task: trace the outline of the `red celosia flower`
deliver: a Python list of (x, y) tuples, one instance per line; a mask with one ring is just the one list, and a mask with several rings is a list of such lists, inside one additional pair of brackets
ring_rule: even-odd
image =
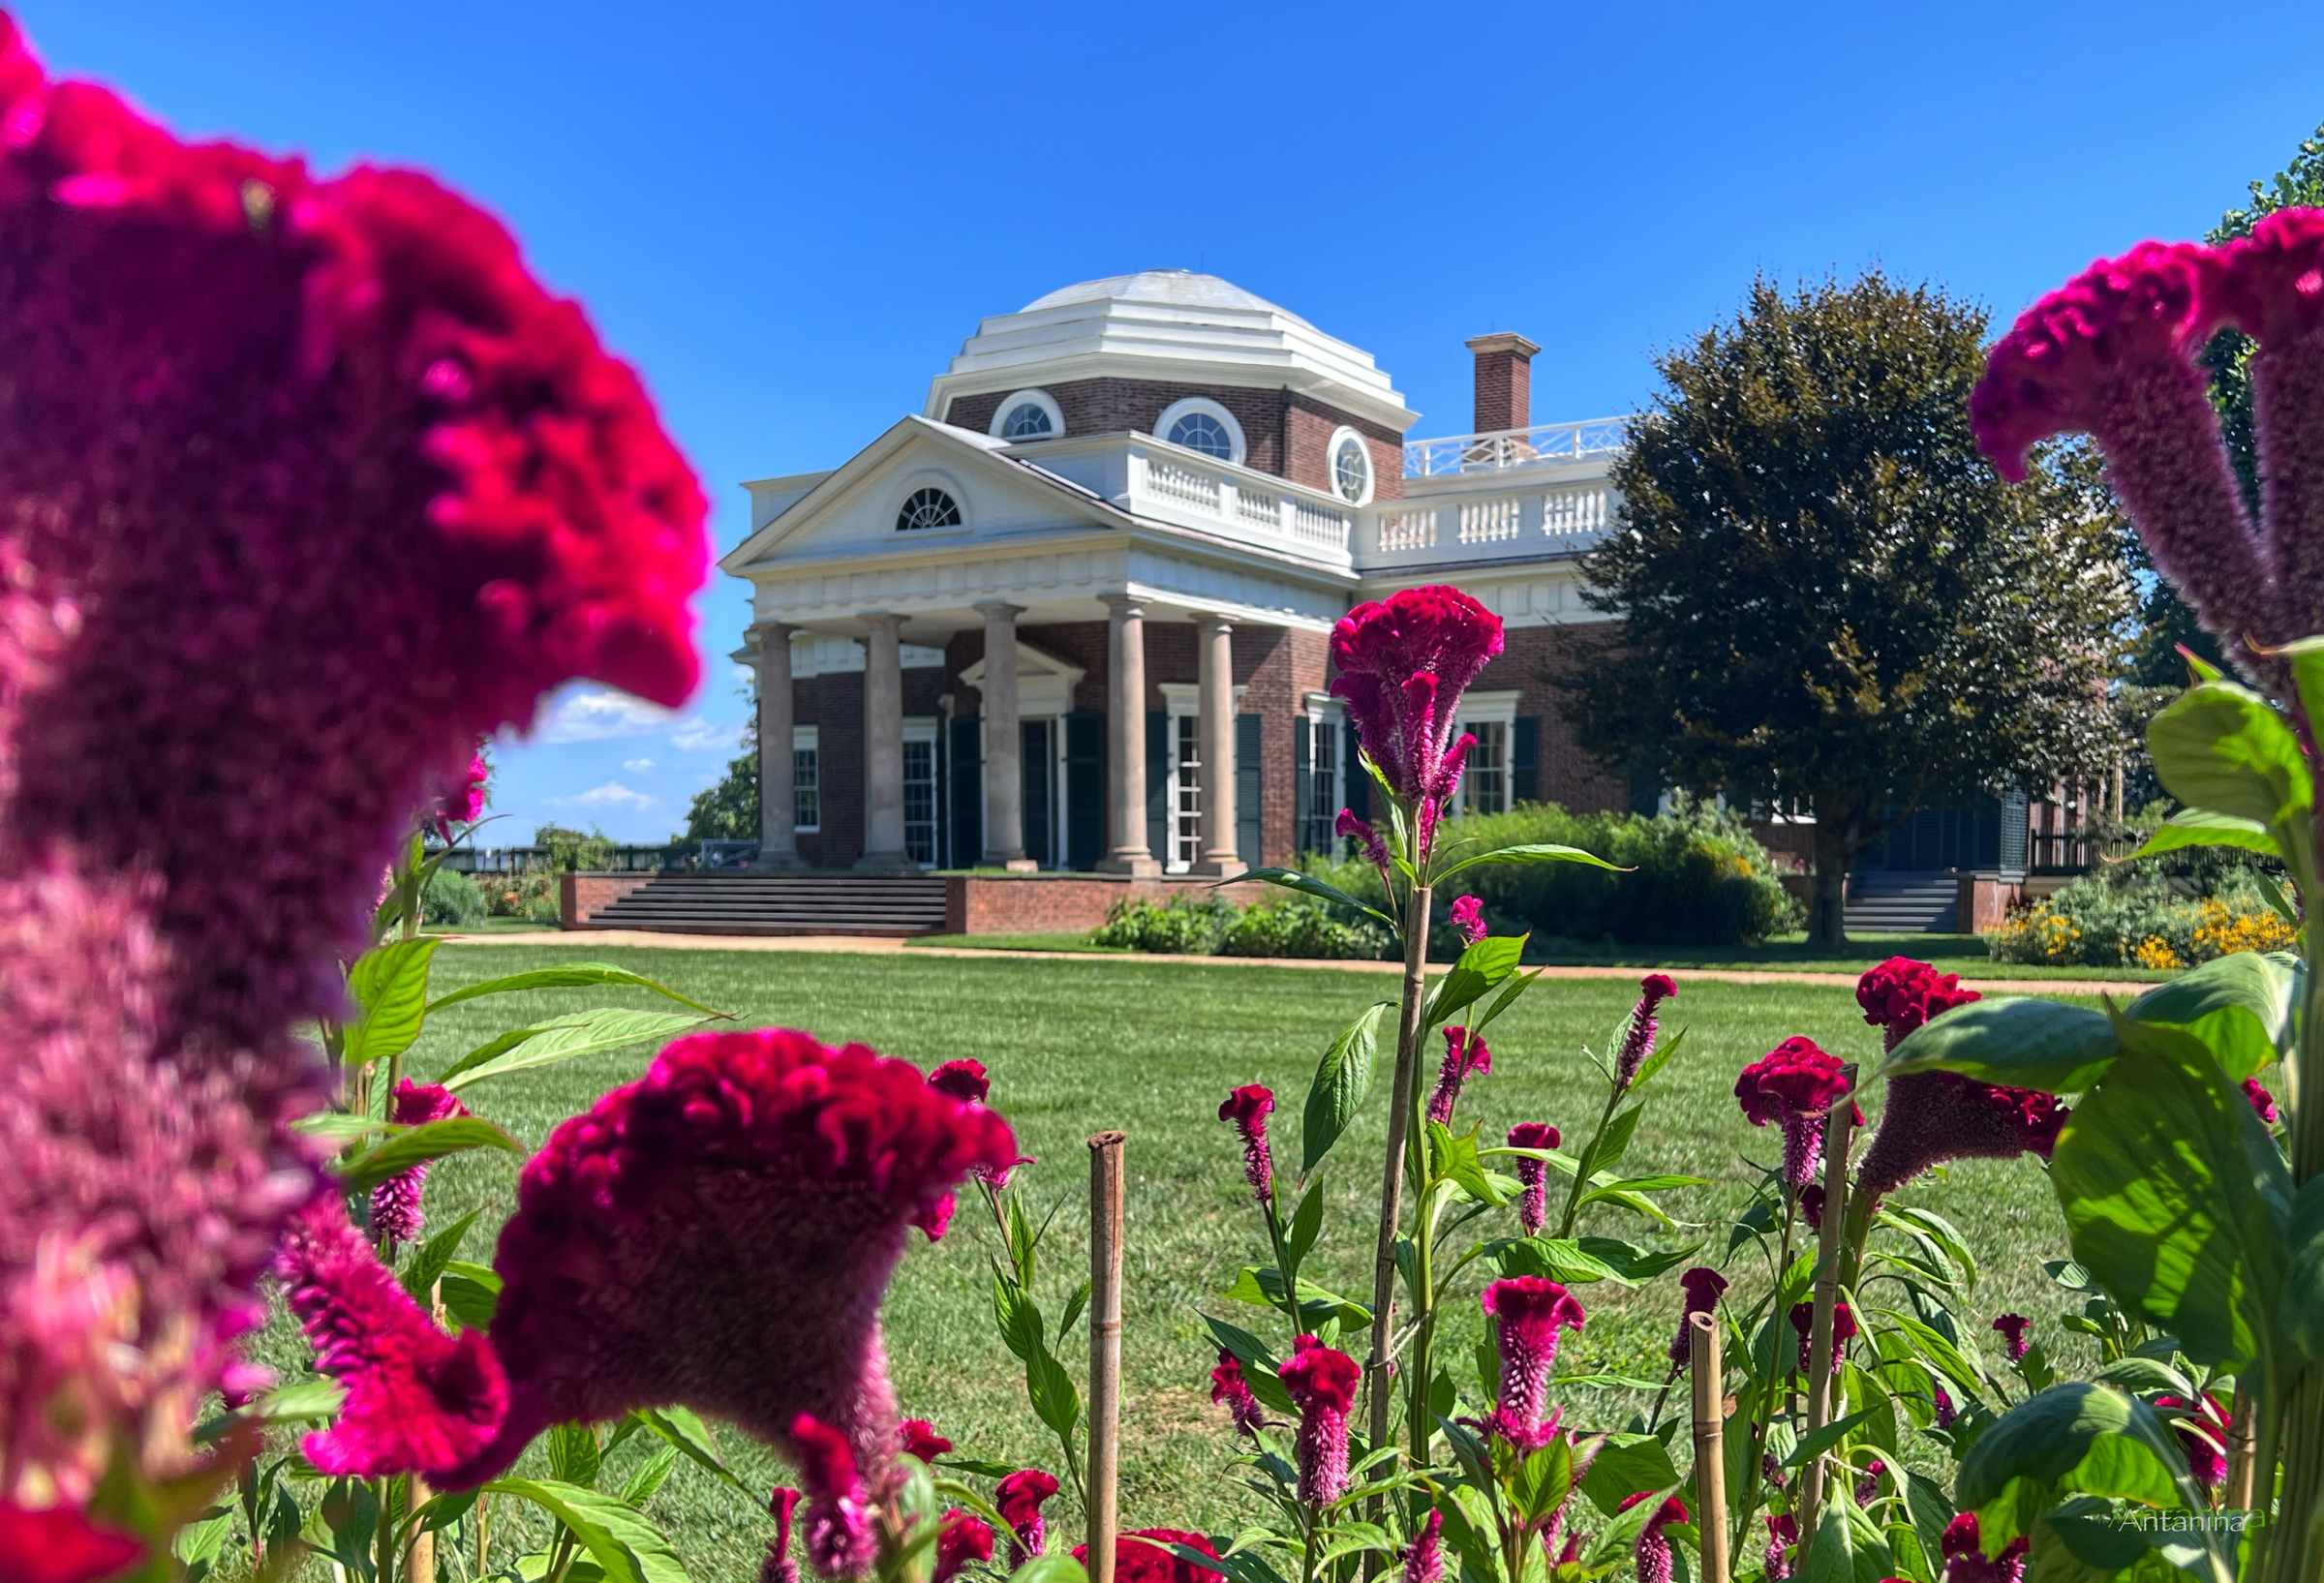
[(1822, 1142), (1823, 1122), (1831, 1105), (1848, 1093), (1849, 1085), (1840, 1061), (1804, 1037), (1794, 1036), (1741, 1071), (1733, 1090), (1747, 1118), (1758, 1127), (1780, 1121), (1785, 1137), (1785, 1179), (1794, 1191), (1812, 1181)]
[(0, 1501), (0, 1577), (11, 1583), (93, 1583), (120, 1572), (144, 1555), (144, 1546), (134, 1537), (94, 1526), (82, 1512), (71, 1506), (30, 1510)]
[(1463, 896), (1452, 901), (1449, 910), (1450, 923), (1460, 931), (1466, 943), (1473, 945), (1486, 937), (1488, 928), (1482, 915), (1483, 899), (1474, 896)]
[(1294, 1356), (1280, 1367), (1279, 1378), (1301, 1414), (1297, 1439), (1299, 1472), (1298, 1498), (1308, 1505), (1323, 1506), (1338, 1499), (1346, 1489), (1348, 1474), (1348, 1417), (1361, 1374), (1361, 1366), (1347, 1355), (1321, 1343), (1314, 1335), (1303, 1335), (1296, 1339)]
[(2260, 220), (2251, 235), (2227, 245), (2219, 298), (2230, 320), (2259, 343), (2249, 361), (2266, 536), (2273, 554), (2286, 637), (2317, 630), (2324, 613), (2324, 553), (2314, 541), (2324, 527), (2324, 460), (2316, 444), (2324, 409), (2314, 377), (2324, 340), (2324, 294), (2316, 284), (2324, 275), (2324, 212), (2312, 209), (2281, 209)]
[(1361, 745), (1397, 795), (1414, 804), (1435, 804), (1451, 794), (1465, 749), (1452, 744), (1459, 696), (1503, 647), (1502, 623), (1475, 599), (1452, 587), (1431, 586), (1399, 591), (1385, 601), (1360, 604), (1338, 623), (1331, 637), (1332, 695), (1346, 700)]
[[(424, 1228), (421, 1201), (428, 1166), (424, 1162), (375, 1186), (369, 1202), (373, 1233), (393, 1242), (415, 1241)], [(389, 1118), (398, 1125), (413, 1126), (470, 1113), (462, 1103), (446, 1089), (437, 1084), (417, 1084), (403, 1079), (395, 1090)]]
[(1869, 1507), (1878, 1495), (1880, 1477), (1887, 1471), (1883, 1460), (1876, 1458), (1870, 1462), (1856, 1482), (1852, 1492), (1855, 1503), (1859, 1507)]
[(861, 1477), (853, 1446), (844, 1432), (808, 1413), (797, 1414), (790, 1427), (789, 1443), (795, 1447), (807, 1498), (804, 1519), (804, 1547), (812, 1568), (826, 1576), (854, 1576), (868, 1569), (875, 1553), (867, 1485)]
[(480, 819), (485, 804), (490, 767), (480, 751), (472, 756), (470, 764), (450, 789), (440, 798), (429, 816), (440, 837), (449, 842), (454, 825), (473, 825)]
[(1859, 1189), (1882, 1198), (1925, 1171), (1949, 1160), (1964, 1158), (2012, 1158), (2025, 1151), (2048, 1158), (2069, 1111), (2054, 1095), (2041, 1091), (1986, 1084), (1953, 1072), (1934, 1071), (1891, 1078), (1881, 1126), (1857, 1172)]
[[(1673, 1556), (1670, 1542), (1663, 1531), (1671, 1524), (1687, 1524), (1691, 1514), (1682, 1501), (1674, 1496), (1666, 1499), (1642, 1530), (1635, 1547), (1636, 1575), (1638, 1583), (1670, 1583), (1673, 1571)], [(1653, 1498), (1654, 1491), (1639, 1491), (1624, 1499), (1617, 1509), (1626, 1510)]]
[(1768, 1583), (1781, 1583), (1791, 1576), (1791, 1557), (1789, 1552), (1798, 1541), (1797, 1519), (1788, 1514), (1766, 1516), (1765, 1521), (1770, 1536), (1763, 1559), (1763, 1574)]
[(1045, 1553), (1045, 1523), (1041, 1507), (1059, 1489), (1055, 1477), (1035, 1468), (1013, 1473), (998, 1481), (994, 1506), (1013, 1534), (1009, 1562), (1012, 1570), (1023, 1566), (1027, 1558)]
[(1001, 1169), (1016, 1157), (1010, 1129), (996, 1113), (936, 1091), (914, 1067), (856, 1046), (829, 1050), (803, 1032), (765, 1030), (689, 1035), (664, 1049), (640, 1081), (603, 1096), (590, 1111), (562, 1123), (520, 1175), (517, 1211), (504, 1229), (495, 1264), (504, 1281), (491, 1337), (510, 1370), (510, 1413), (502, 1436), (442, 1485), (460, 1488), (496, 1475), (547, 1424), (604, 1419), (642, 1406), (675, 1403), (721, 1416), (797, 1457), (792, 1426), (803, 1413), (842, 1432), (874, 1493), (888, 1476), (897, 1421), (879, 1340), (878, 1306), (906, 1236), (972, 1168)]
[[(1830, 1372), (1837, 1376), (1845, 1359), (1846, 1344), (1860, 1332), (1849, 1303), (1839, 1300), (1834, 1306)], [(1793, 1304), (1788, 1317), (1798, 1337), (1797, 1367), (1804, 1373), (1812, 1365), (1812, 1337), (1814, 1305), (1808, 1301)]]
[(1615, 1081), (1618, 1087), (1626, 1090), (1635, 1079), (1647, 1056), (1652, 1052), (1658, 1030), (1657, 1011), (1661, 1002), (1676, 994), (1675, 982), (1667, 974), (1654, 973), (1641, 979), (1641, 993), (1633, 1013), (1615, 1059)]
[(2255, 1112), (2264, 1123), (2274, 1125), (2279, 1120), (2279, 1114), (2272, 1093), (2254, 1078), (2245, 1080), (2242, 1085), (2244, 1093)]
[[(1519, 1201), (1519, 1220), (1525, 1235), (1537, 1235), (1545, 1222), (1547, 1163), (1540, 1160), (1521, 1158), (1514, 1162), (1522, 1192)], [(1512, 1147), (1550, 1150), (1557, 1148), (1562, 1141), (1559, 1130), (1550, 1124), (1536, 1122), (1521, 1122), (1512, 1127), (1507, 1136), (1507, 1144)]]
[(1992, 1328), (2003, 1336), (2007, 1358), (2012, 1362), (2022, 1361), (2030, 1349), (2026, 1334), (2031, 1323), (2027, 1317), (2012, 1313), (2004, 1313), (1993, 1322)]
[(458, 1467), (490, 1443), (507, 1412), (508, 1393), (502, 1363), (480, 1331), (444, 1335), (400, 1286), (350, 1222), (335, 1196), (303, 1209), (285, 1232), (278, 1260), (287, 1302), (316, 1351), (317, 1368), (341, 1383), (347, 1394), (337, 1423), (303, 1438), (300, 1448), (317, 1468), (329, 1475), (370, 1477), (412, 1472), (438, 1474)]
[(1941, 1382), (1932, 1384), (1935, 1426), (1941, 1429), (1950, 1429), (1958, 1420), (1958, 1411)]
[(1944, 1583), (2021, 1583), (2031, 1543), (2023, 1536), (2010, 1541), (1999, 1558), (1988, 1559), (1982, 1552), (1978, 1520), (1973, 1512), (1961, 1512), (1949, 1521), (1940, 1544), (1945, 1564)]
[(954, 1443), (935, 1432), (932, 1423), (925, 1419), (904, 1419), (898, 1428), (902, 1450), (925, 1464), (933, 1464), (937, 1457), (949, 1452), (954, 1448)]
[(937, 1539), (935, 1567), (933, 1583), (949, 1583), (971, 1563), (990, 1562), (994, 1551), (994, 1535), (990, 1526), (962, 1507), (952, 1507), (943, 1514)]
[(1256, 1436), (1264, 1421), (1260, 1407), (1235, 1355), (1222, 1349), (1211, 1372), (1213, 1403), (1226, 1406), (1238, 1432)]
[(1546, 1385), (1554, 1361), (1561, 1328), (1580, 1328), (1585, 1319), (1583, 1308), (1563, 1285), (1545, 1278), (1529, 1276), (1497, 1280), (1486, 1287), (1480, 1299), (1484, 1312), (1496, 1321), (1498, 1343), (1503, 1363), (1499, 1394), (1486, 1427), (1526, 1454), (1546, 1443), (1556, 1429), (1556, 1414), (1544, 1415)]
[(2221, 1446), (2228, 1435), (2233, 1420), (2229, 1412), (2217, 1398), (2206, 1394), (2198, 1406), (2178, 1395), (2165, 1393), (2154, 1397), (2154, 1406), (2182, 1410), (2186, 1417), (2172, 1424), (2194, 1478), (2208, 1489), (2216, 1490), (2224, 1484), (2229, 1470)]
[(986, 1067), (972, 1057), (942, 1063), (931, 1072), (928, 1079), (930, 1086), (962, 1102), (980, 1104), (986, 1103), (991, 1088)]
[[(1224, 1574), (1218, 1569), (1190, 1562), (1160, 1546), (1182, 1544), (1215, 1558), (1216, 1552), (1208, 1538), (1198, 1534), (1166, 1528), (1148, 1528), (1116, 1535), (1115, 1583), (1208, 1583)], [(1075, 1562), (1087, 1565), (1086, 1543), (1075, 1546), (1072, 1553)]]
[(1697, 1265), (1683, 1272), (1680, 1279), (1685, 1300), (1681, 1323), (1667, 1354), (1675, 1369), (1688, 1366), (1692, 1355), (1691, 1319), (1696, 1313), (1713, 1313), (1728, 1282), (1714, 1269)]
[(1490, 1073), (1490, 1052), (1481, 1035), (1473, 1035), (1466, 1027), (1449, 1026), (1442, 1029), (1447, 1046), (1436, 1081), (1425, 1108), (1426, 1119), (1442, 1124), (1449, 1124), (1464, 1082), (1470, 1075)]
[(1252, 1083), (1234, 1090), (1218, 1111), (1219, 1119), (1233, 1123), (1241, 1139), (1244, 1149), (1245, 1177), (1263, 1207), (1272, 1202), (1271, 1161), (1266, 1123), (1274, 1102), (1270, 1089)]
[(1386, 893), (1391, 903), (1394, 892), (1391, 880), (1391, 863), (1385, 839), (1372, 825), (1355, 815), (1352, 809), (1342, 807), (1337, 817), (1334, 828), (1338, 837), (1358, 842), (1364, 857), (1379, 873)]
[(777, 1535), (769, 1543), (760, 1570), (760, 1583), (800, 1583), (797, 1564), (788, 1556), (795, 1509), (804, 1497), (803, 1492), (793, 1487), (778, 1486), (771, 1493), (769, 1509), (777, 1524)]
[(1960, 987), (1957, 974), (1940, 974), (1931, 964), (1896, 956), (1866, 971), (1859, 979), (1856, 994), (1868, 1024), (1885, 1029), (1884, 1049), (1892, 1050), (1905, 1037), (1941, 1013), (1981, 999), (1979, 992)]
[(1799, 1190), (1798, 1198), (1800, 1218), (1803, 1225), (1812, 1228), (1821, 1227), (1826, 1203), (1825, 1190), (1820, 1183), (1812, 1182)]
[(1431, 1504), (1422, 1528), (1407, 1547), (1403, 1559), (1402, 1583), (1443, 1583), (1443, 1565), (1441, 1535), (1443, 1519), (1441, 1510)]

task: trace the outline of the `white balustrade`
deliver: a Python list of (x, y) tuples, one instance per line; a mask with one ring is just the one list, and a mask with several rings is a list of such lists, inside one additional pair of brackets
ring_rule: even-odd
[(1464, 545), (1504, 542), (1517, 538), (1522, 531), (1523, 501), (1522, 497), (1496, 497), (1461, 502), (1459, 509), (1458, 542)]
[(1137, 509), (1140, 496), (1165, 508), (1165, 516), (1179, 514), (1205, 519), (1240, 536), (1253, 533), (1344, 556), (1354, 524), (1351, 512), (1307, 498), (1290, 488), (1263, 487), (1241, 475), (1245, 470), (1227, 465), (1207, 466), (1203, 461), (1147, 453), (1133, 471), (1131, 509)]
[(1628, 418), (1605, 418), (1409, 441), (1404, 446), (1404, 475), (1418, 477), (1573, 462), (1620, 450), (1625, 441)]
[(1241, 520), (1254, 526), (1280, 532), (1282, 525), (1282, 509), (1280, 501), (1271, 495), (1245, 487), (1237, 489), (1236, 514)]
[(1151, 491), (1161, 497), (1213, 515), (1220, 514), (1220, 480), (1216, 475), (1194, 471), (1158, 458), (1148, 458), (1147, 466), (1147, 481)]
[(1435, 547), (1437, 540), (1437, 510), (1429, 508), (1383, 513), (1379, 519), (1376, 548), (1382, 554), (1397, 553)]
[(1344, 513), (1295, 498), (1293, 502), (1292, 536), (1300, 541), (1336, 550), (1344, 550), (1348, 542), (1349, 519)]
[(1607, 491), (1602, 486), (1551, 491), (1544, 496), (1543, 529), (1545, 533), (1556, 536), (1602, 533), (1605, 529)]

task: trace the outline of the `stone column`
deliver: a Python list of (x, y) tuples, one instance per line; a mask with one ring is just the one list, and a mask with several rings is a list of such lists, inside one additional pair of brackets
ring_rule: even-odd
[(763, 623), (753, 626), (757, 652), (761, 821), (760, 852), (753, 868), (768, 870), (793, 869), (805, 867), (796, 847), (793, 744), (795, 714), (790, 640), (797, 627), (780, 623)]
[(1039, 866), (1024, 853), (1023, 834), (1023, 753), (1015, 623), (1024, 608), (1002, 601), (985, 601), (973, 607), (984, 617), (985, 672), (981, 710), (984, 725), (986, 792), (983, 865), (1031, 872)]
[(1193, 871), (1203, 876), (1229, 877), (1245, 871), (1237, 848), (1235, 751), (1236, 735), (1230, 623), (1221, 615), (1198, 614), (1199, 739), (1201, 755), (1201, 830), (1203, 850)]
[(865, 849), (854, 868), (871, 871), (906, 871), (916, 868), (905, 849), (903, 821), (902, 704), (900, 628), (901, 618), (891, 613), (870, 612), (861, 616), (867, 626), (863, 735), (868, 794)]
[(1140, 878), (1159, 876), (1161, 866), (1148, 847), (1147, 814), (1147, 698), (1143, 630), (1144, 601), (1125, 593), (1101, 595), (1109, 610), (1108, 747), (1110, 855), (1098, 866), (1102, 871)]

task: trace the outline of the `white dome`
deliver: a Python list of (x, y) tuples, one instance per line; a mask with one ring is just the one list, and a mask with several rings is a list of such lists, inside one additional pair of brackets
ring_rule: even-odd
[(1302, 318), (1217, 277), (1181, 269), (1152, 270), (1078, 283), (1041, 296), (1017, 313), (986, 319), (931, 387), (925, 415), (942, 420), (953, 399), (971, 394), (1042, 387), (1093, 377), (1269, 389), (1291, 387), (1341, 410), (1403, 432), (1418, 419), (1368, 352), (1322, 332)]

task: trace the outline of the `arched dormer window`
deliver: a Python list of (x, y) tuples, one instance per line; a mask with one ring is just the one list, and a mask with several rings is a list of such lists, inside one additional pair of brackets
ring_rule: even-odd
[(1246, 455), (1243, 433), (1238, 420), (1220, 404), (1207, 398), (1196, 397), (1180, 400), (1165, 410), (1157, 420), (1153, 433), (1169, 442), (1218, 460), (1241, 463)]
[(1063, 436), (1065, 429), (1062, 412), (1055, 399), (1044, 389), (1024, 389), (1007, 396), (995, 410), (988, 432), (994, 438), (1014, 442), (1042, 440)]
[(904, 501), (896, 518), (896, 529), (900, 532), (961, 526), (963, 519), (958, 504), (951, 495), (940, 488), (930, 486), (914, 490)]

